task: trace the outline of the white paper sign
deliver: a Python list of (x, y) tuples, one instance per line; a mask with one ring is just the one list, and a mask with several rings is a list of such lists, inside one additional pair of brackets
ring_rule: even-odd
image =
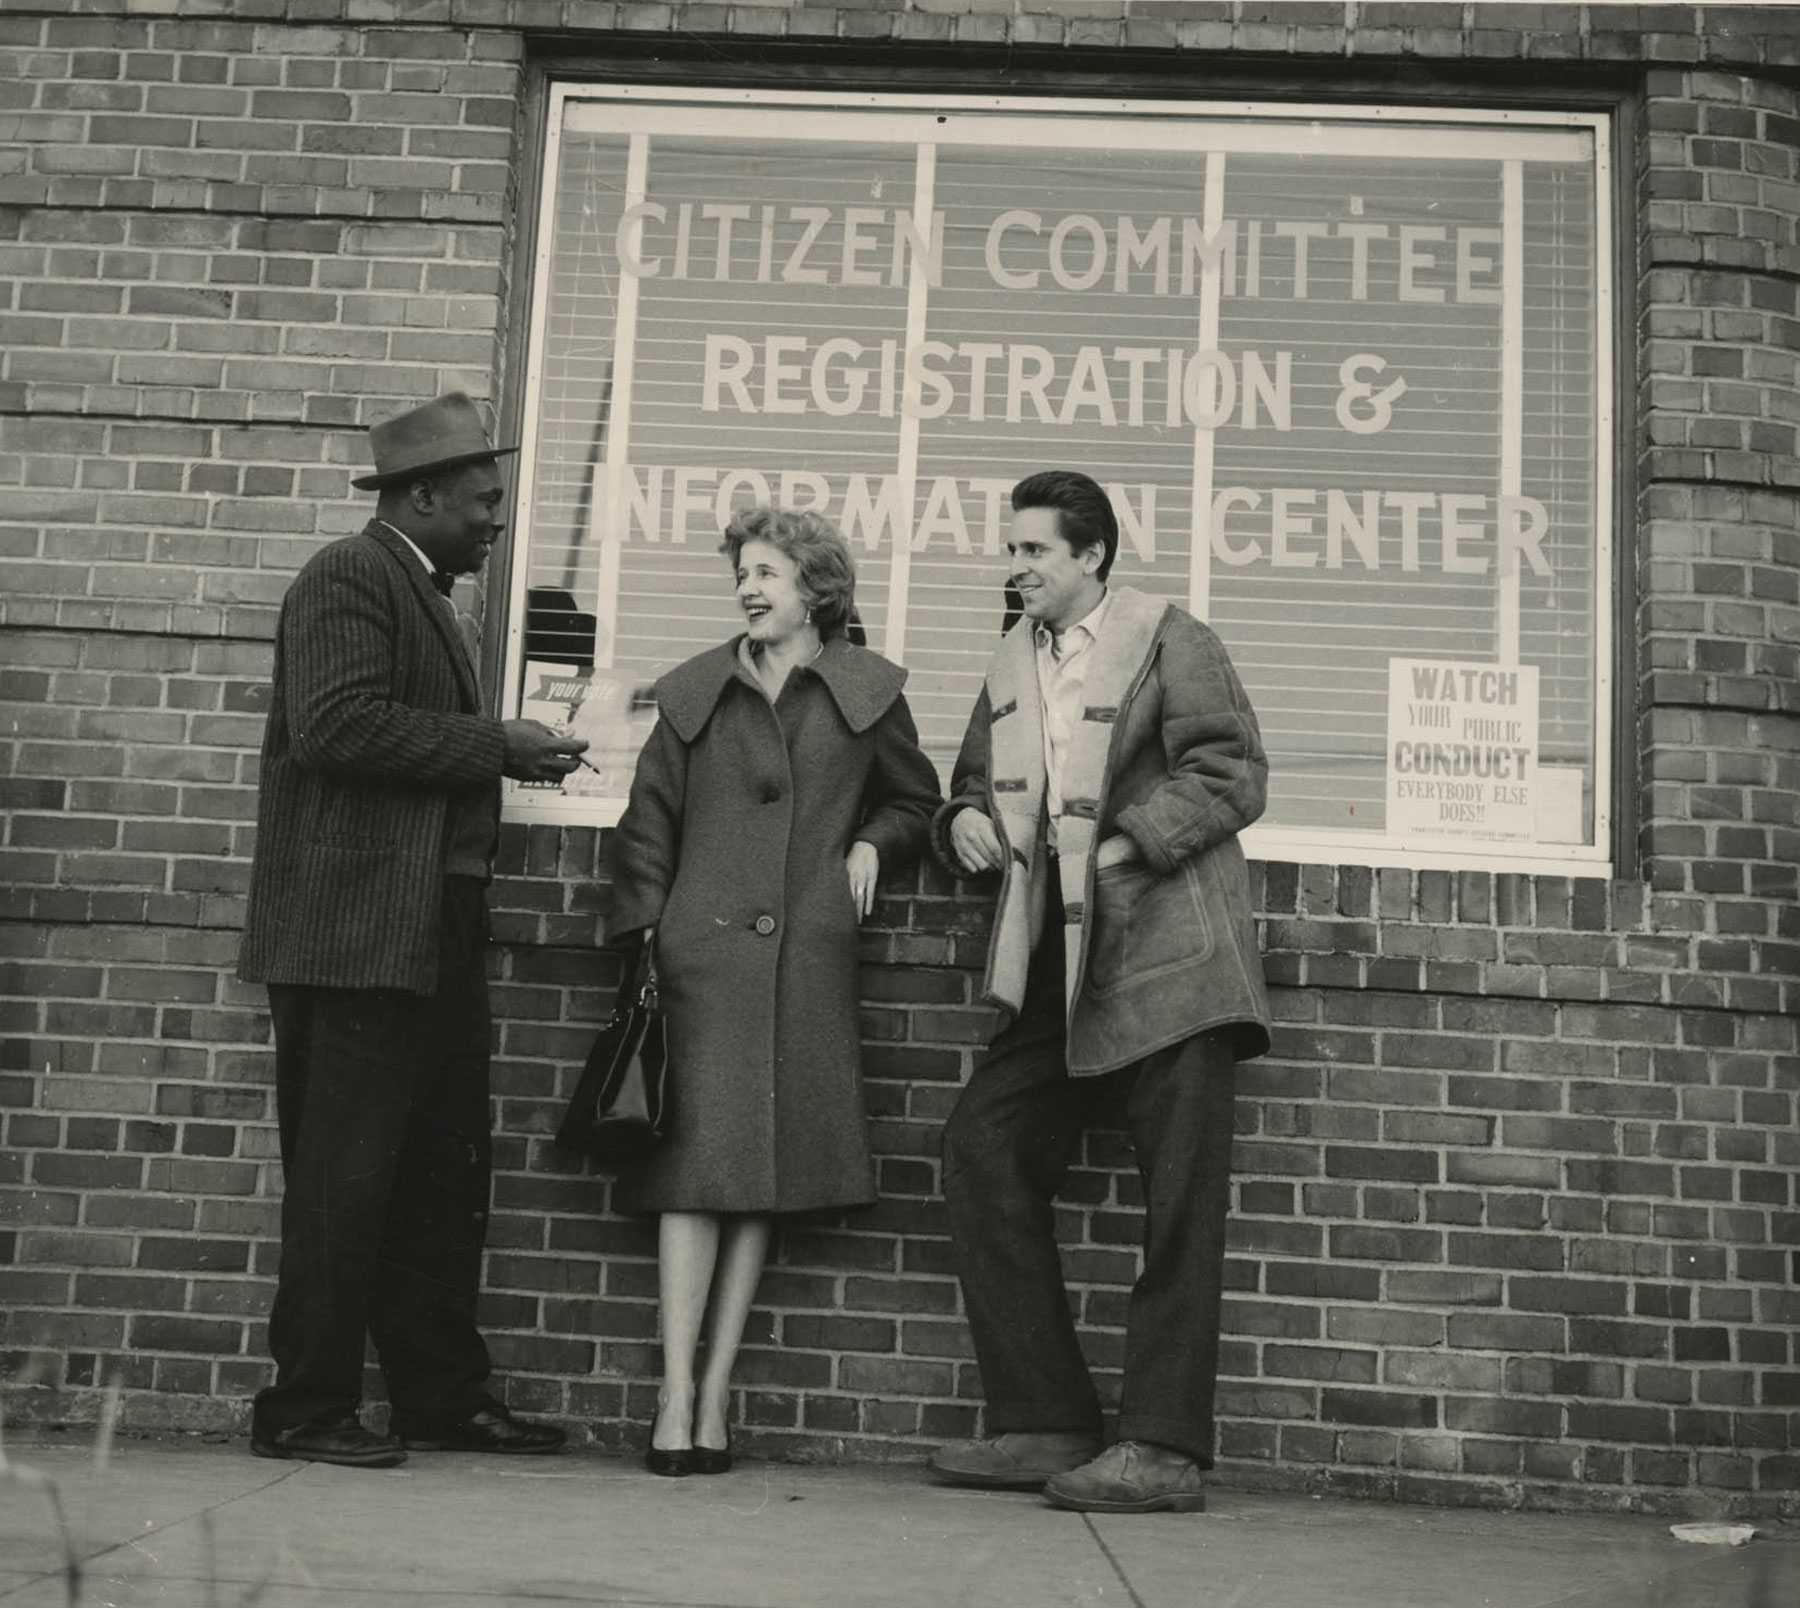
[(1402, 839), (1534, 841), (1537, 816), (1537, 759), (1539, 735), (1539, 672), (1537, 666), (1501, 666), (1464, 660), (1390, 659), (1387, 735), (1387, 832)]
[(587, 739), (590, 746), (582, 756), (584, 763), (561, 783), (511, 784), (533, 795), (558, 790), (565, 796), (623, 798), (628, 794), (637, 756), (657, 717), (647, 686), (635, 678), (600, 669), (534, 660), (527, 660), (520, 716)]
[(1536, 841), (1546, 844), (1586, 843), (1587, 838), (1585, 823), (1585, 770), (1580, 767), (1540, 763), (1534, 779), (1534, 793), (1536, 820)]

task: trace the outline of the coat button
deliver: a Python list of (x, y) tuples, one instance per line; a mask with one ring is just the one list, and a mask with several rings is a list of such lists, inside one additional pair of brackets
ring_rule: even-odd
[(781, 797), (781, 791), (779, 785), (771, 783), (766, 785), (763, 791), (763, 802), (771, 804), (779, 801)]
[(754, 925), (755, 930), (759, 935), (767, 936), (773, 933), (776, 927), (776, 921), (772, 916), (765, 914), (758, 917)]

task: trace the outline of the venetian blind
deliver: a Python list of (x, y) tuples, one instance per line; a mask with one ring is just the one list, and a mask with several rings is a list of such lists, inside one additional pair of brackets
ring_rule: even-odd
[(1592, 842), (1597, 738), (1596, 612), (1606, 604), (1599, 562), (1599, 249), (1593, 163), (1497, 129), (1331, 130), (1181, 122), (1094, 120), (781, 114), (744, 108), (640, 120), (596, 100), (567, 121), (546, 195), (550, 248), (535, 361), (531, 491), (514, 681), (528, 699), (526, 667), (563, 664), (637, 686), (740, 628), (718, 532), (733, 508), (766, 501), (818, 508), (842, 528), (858, 561), (858, 601), (871, 643), (904, 661), (923, 740), (947, 773), (1005, 611), (1007, 490), (1045, 466), (1084, 468), (1109, 488), (1123, 531), (1114, 579), (1196, 609), (1222, 634), (1259, 711), (1272, 761), (1268, 832), (1382, 841), (1390, 760), (1389, 661), (1529, 665), (1538, 675), (1541, 761), (1574, 782), (1576, 807), (1543, 841)]

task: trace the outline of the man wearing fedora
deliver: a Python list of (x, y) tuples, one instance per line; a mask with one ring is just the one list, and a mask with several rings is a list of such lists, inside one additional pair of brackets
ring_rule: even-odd
[[(408, 1448), (534, 1453), (558, 1450), (562, 1431), (513, 1417), (486, 1388), (490, 1362), (475, 1319), (490, 1183), (485, 893), (497, 836), (501, 777), (556, 781), (574, 769), (584, 745), (535, 722), (489, 718), (449, 597), (456, 576), (478, 572), (503, 529), (499, 458), (471, 398), (454, 392), (371, 429), (375, 469), (352, 484), (379, 493), (375, 516), (360, 533), (330, 544), (304, 566), (286, 595), (277, 627), (271, 706), (261, 757), (258, 827), (239, 975), (267, 984), (275, 1039), (279, 1137), (285, 1179), (280, 1274), (268, 1332), (278, 1377), (254, 1401), (251, 1448), (259, 1455), (377, 1468), (403, 1462)], [(388, 1435), (373, 1434), (359, 1419), (365, 1338), (373, 1339), (393, 1410)]]

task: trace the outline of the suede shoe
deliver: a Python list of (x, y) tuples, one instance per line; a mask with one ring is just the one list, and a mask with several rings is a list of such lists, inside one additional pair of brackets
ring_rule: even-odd
[(490, 1404), (458, 1422), (429, 1424), (398, 1420), (393, 1427), (404, 1445), (411, 1450), (480, 1452), (510, 1455), (537, 1455), (558, 1452), (567, 1441), (563, 1429), (515, 1416), (498, 1404)]
[(954, 1441), (938, 1449), (927, 1462), (931, 1474), (942, 1483), (985, 1489), (1038, 1490), (1051, 1476), (1079, 1467), (1092, 1458), (1099, 1449), (1099, 1436), (1083, 1432), (1011, 1432), (981, 1440)]
[(276, 1459), (301, 1460), (361, 1468), (387, 1468), (406, 1462), (406, 1452), (397, 1439), (376, 1434), (366, 1429), (352, 1413), (338, 1419), (323, 1420), (274, 1431), (253, 1425), (250, 1448), (255, 1456)]
[(1048, 1479), (1043, 1488), (1047, 1501), (1056, 1507), (1078, 1511), (1124, 1514), (1164, 1511), (1204, 1512), (1206, 1500), (1199, 1463), (1184, 1453), (1149, 1442), (1123, 1440), (1112, 1446), (1089, 1462)]

